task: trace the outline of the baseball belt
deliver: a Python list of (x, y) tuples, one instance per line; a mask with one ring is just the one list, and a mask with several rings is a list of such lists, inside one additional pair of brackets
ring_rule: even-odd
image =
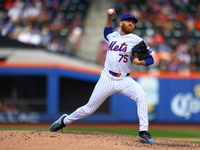
[[(114, 76), (119, 77), (123, 74), (121, 73), (114, 72), (110, 70), (109, 70), (109, 73)], [(125, 76), (129, 76), (130, 74), (131, 73), (127, 73), (126, 75), (125, 73)]]

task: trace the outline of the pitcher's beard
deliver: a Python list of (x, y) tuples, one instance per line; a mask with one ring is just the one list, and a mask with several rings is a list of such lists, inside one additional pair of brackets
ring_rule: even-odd
[(134, 29), (135, 28), (131, 27), (122, 26), (121, 28), (123, 32), (127, 34), (132, 33), (133, 33)]

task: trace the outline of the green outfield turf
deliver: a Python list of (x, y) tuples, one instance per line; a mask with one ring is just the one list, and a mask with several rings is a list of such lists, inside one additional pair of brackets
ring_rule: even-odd
[[(161, 130), (149, 130), (150, 134), (155, 138), (200, 138), (200, 131), (194, 130), (168, 130), (165, 129)], [(100, 132), (115, 133), (119, 134), (132, 135), (137, 136), (138, 134), (138, 130), (136, 129), (97, 129), (99, 128), (94, 129), (82, 128), (78, 127), (80, 128), (65, 128), (64, 131), (91, 131)], [(26, 130), (43, 131), (48, 131), (49, 129), (49, 127), (25, 127), (27, 126), (19, 127), (20, 126), (12, 127), (1, 127), (0, 125), (0, 130)], [(194, 142), (196, 143), (200, 143), (200, 142)], [(190, 142), (192, 142), (191, 140)]]
[[(200, 131), (188, 130), (178, 130), (174, 131), (173, 129), (173, 131), (169, 130), (149, 130), (150, 134), (154, 136), (152, 137), (173, 137), (180, 138), (184, 137), (191, 138), (200, 138)], [(128, 129), (70, 129), (71, 132), (71, 130), (80, 131), (92, 131), (103, 132), (114, 133), (121, 134), (132, 135), (136, 135), (137, 137), (138, 133), (138, 130)]]

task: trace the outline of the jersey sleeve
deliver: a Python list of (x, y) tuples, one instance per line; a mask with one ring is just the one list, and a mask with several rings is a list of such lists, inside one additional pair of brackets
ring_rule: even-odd
[(108, 41), (107, 35), (108, 36), (111, 32), (112, 34), (113, 30), (112, 27), (105, 27), (104, 30), (104, 38)]

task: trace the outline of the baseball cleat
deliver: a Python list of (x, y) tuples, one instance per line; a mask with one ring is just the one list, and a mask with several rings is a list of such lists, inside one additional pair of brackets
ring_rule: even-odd
[(63, 119), (68, 115), (66, 114), (63, 115), (50, 126), (50, 130), (51, 132), (55, 132), (59, 131), (59, 130), (64, 128), (66, 126), (63, 122)]
[(156, 142), (152, 137), (151, 139), (151, 135), (146, 131), (142, 131), (138, 133), (140, 134), (139, 135), (138, 138), (141, 142), (151, 144), (156, 144)]

